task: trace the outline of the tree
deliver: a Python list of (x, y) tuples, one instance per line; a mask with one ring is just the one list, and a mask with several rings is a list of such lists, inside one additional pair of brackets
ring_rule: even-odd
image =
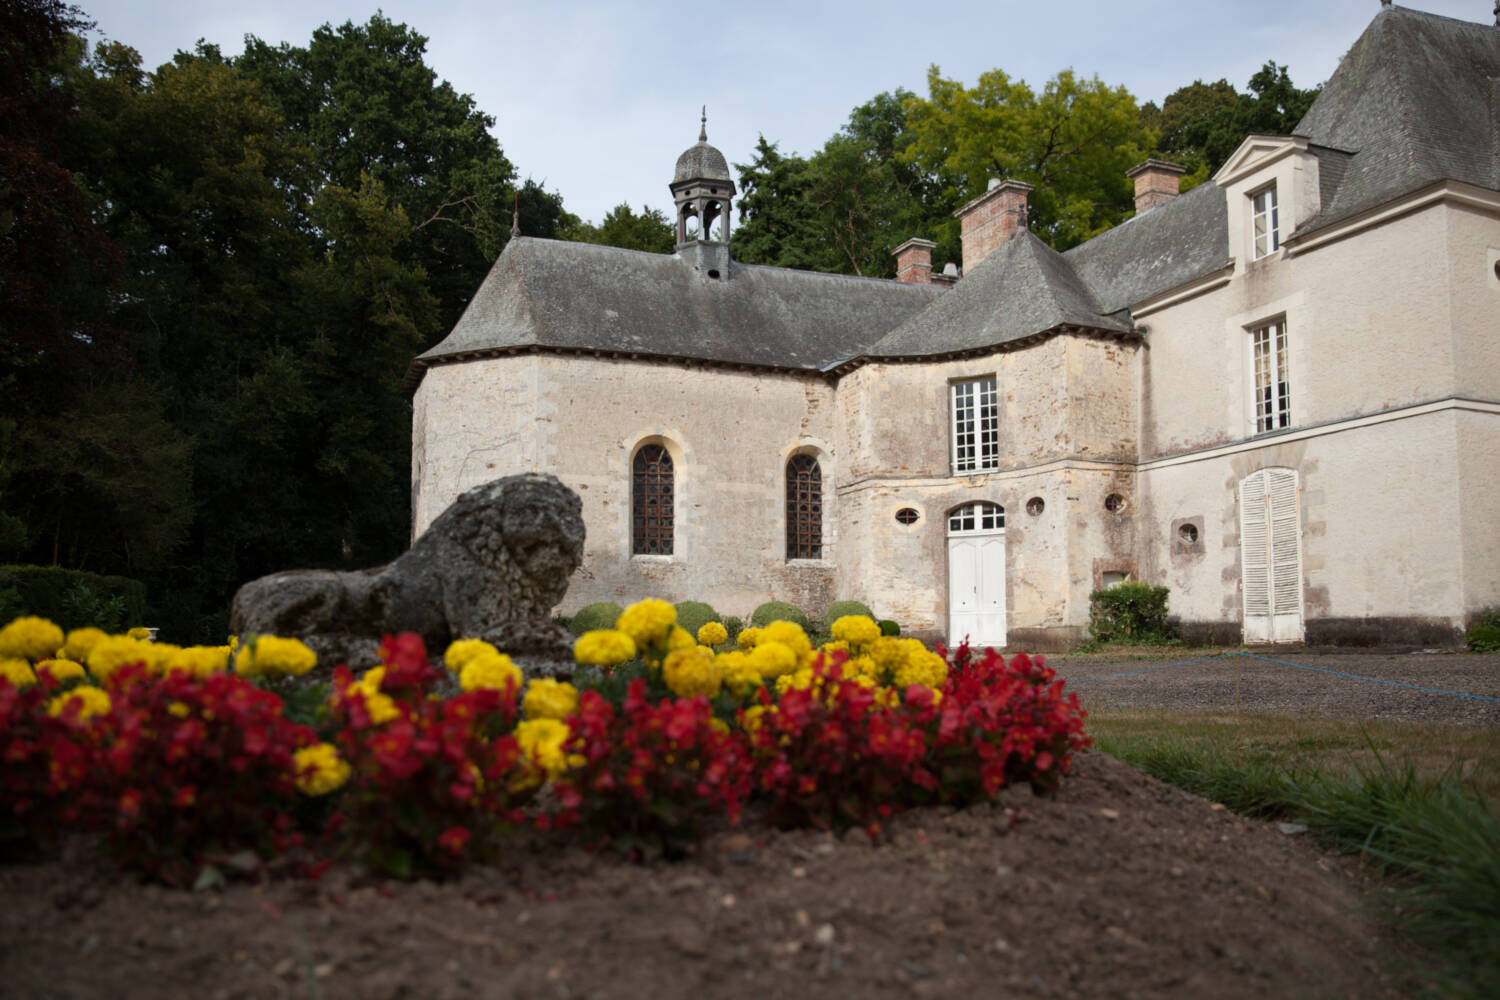
[(739, 174), (738, 223), (731, 235), (734, 257), (742, 262), (808, 269), (823, 269), (828, 259), (817, 234), (817, 225), (807, 201), (807, 190), (810, 183), (807, 161), (798, 156), (785, 156), (761, 135), (751, 164), (734, 164)]
[(1300, 89), (1291, 82), (1287, 68), (1269, 60), (1249, 79), (1249, 93), (1240, 93), (1225, 79), (1207, 85), (1198, 80), (1166, 96), (1160, 109), (1150, 103), (1142, 108), (1142, 123), (1157, 133), (1156, 155), (1182, 164), (1190, 169), (1182, 184), (1185, 190), (1218, 170), (1248, 134), (1290, 135), (1322, 88)]
[(624, 202), (610, 211), (598, 227), (583, 222), (573, 225), (562, 233), (563, 238), (575, 241), (659, 253), (673, 253), (676, 239), (672, 224), (660, 210), (644, 206), (638, 215)]
[(1124, 173), (1152, 148), (1152, 136), (1142, 124), (1134, 98), (1122, 87), (1109, 87), (1096, 77), (1081, 79), (1068, 69), (1056, 75), (1038, 95), (1023, 80), (1013, 80), (1001, 70), (988, 71), (973, 88), (944, 78), (936, 65), (928, 73), (929, 96), (908, 101), (908, 119), (912, 140), (900, 158), (941, 178), (946, 195), (957, 202), (984, 192), (991, 177), (1014, 179), (1035, 185), (1029, 203), (1031, 229), (1057, 249), (1066, 249), (1125, 219), (1133, 208), (1132, 188)]

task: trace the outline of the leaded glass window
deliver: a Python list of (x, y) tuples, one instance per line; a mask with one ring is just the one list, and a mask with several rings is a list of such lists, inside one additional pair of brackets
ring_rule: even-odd
[(821, 559), (822, 486), (820, 469), (815, 456), (804, 454), (792, 456), (786, 467), (786, 550), (788, 559)]
[(674, 499), (674, 476), (672, 459), (665, 447), (649, 443), (638, 450), (633, 461), (632, 476), (632, 554), (670, 555), (673, 551)]

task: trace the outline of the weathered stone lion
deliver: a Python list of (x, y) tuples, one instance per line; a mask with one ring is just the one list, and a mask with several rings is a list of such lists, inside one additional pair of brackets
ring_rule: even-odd
[(300, 638), (316, 651), (322, 664), (343, 662), (355, 667), (377, 664), (379, 644), (384, 634), (411, 631), (422, 635), (431, 654), (439, 657), (452, 639), (477, 636), (495, 644), (531, 674), (565, 673), (571, 669), (571, 635), (550, 620), (550, 613), (566, 593), (569, 579), (581, 562), (585, 532), (578, 496), (551, 475), (526, 474), (508, 477), (467, 490), (431, 524), (407, 552), (385, 567), (353, 572), (306, 570), (277, 573), (247, 583), (235, 594), (230, 625), (237, 634), (269, 634)]

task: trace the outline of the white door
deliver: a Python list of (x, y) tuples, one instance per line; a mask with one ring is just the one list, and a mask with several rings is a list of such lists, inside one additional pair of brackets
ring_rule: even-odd
[(1262, 469), (1243, 480), (1240, 485), (1242, 580), (1244, 596), (1244, 642), (1249, 643), (1299, 642), (1304, 638), (1300, 549), (1300, 510), (1297, 472), (1287, 469)]
[(950, 513), (948, 522), (949, 612), (949, 646), (954, 649), (967, 638), (973, 648), (988, 646), (1002, 647), (1006, 641), (1006, 603), (1004, 509), (996, 504), (978, 502), (961, 507)]

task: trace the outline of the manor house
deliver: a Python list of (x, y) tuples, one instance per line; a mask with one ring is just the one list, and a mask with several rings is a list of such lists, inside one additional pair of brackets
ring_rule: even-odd
[(1085, 637), (1091, 590), (1128, 578), (1171, 587), (1171, 609), (1189, 636), (1260, 642), (1452, 644), (1480, 609), (1500, 603), (1500, 29), (1384, 5), (1291, 136), (1250, 135), (1210, 181), (1179, 195), (1179, 166), (1152, 160), (1135, 167), (1136, 216), (1084, 244), (1059, 254), (1026, 229), (1028, 185), (1000, 180), (961, 208), (963, 275), (933, 273), (930, 242), (915, 237), (899, 248), (895, 281), (744, 265), (732, 259), (728, 239), (735, 189), (725, 157), (701, 135), (675, 164), (677, 252), (667, 255), (522, 237), (512, 238), (451, 334), (412, 364), (414, 532), (421, 532), (463, 489), (513, 472), (550, 471), (580, 494), (589, 537), (563, 613), (599, 600), (696, 599), (738, 616), (773, 597), (819, 613), (834, 599), (859, 599), (919, 635), (1037, 650), (1070, 646)]

